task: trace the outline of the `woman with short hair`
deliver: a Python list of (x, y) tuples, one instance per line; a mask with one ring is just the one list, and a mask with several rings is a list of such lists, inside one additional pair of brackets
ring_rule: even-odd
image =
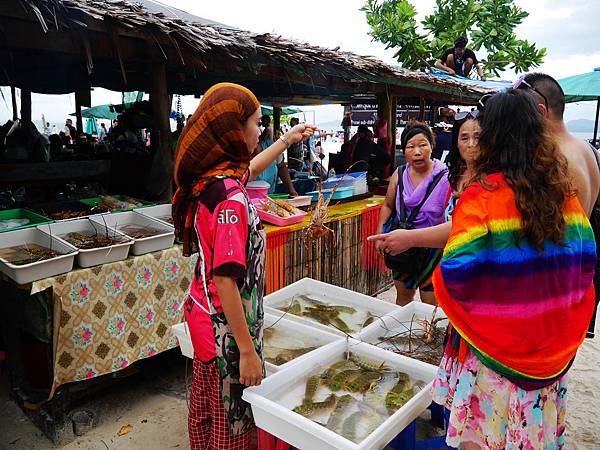
[[(416, 228), (425, 228), (440, 224), (443, 218), (444, 202), (448, 189), (447, 169), (444, 164), (431, 158), (433, 143), (433, 136), (429, 126), (422, 124), (407, 126), (403, 132), (401, 141), (407, 163), (396, 171), (390, 179), (385, 200), (380, 213), (377, 232), (381, 233), (386, 222), (395, 214), (400, 219), (401, 200), (405, 208), (407, 217), (418, 207), (418, 212), (412, 225)], [(440, 249), (428, 249), (422, 252), (422, 257), (402, 269), (392, 268), (397, 293), (396, 304), (403, 305), (409, 303), (415, 295), (416, 289), (420, 290), (421, 300), (435, 305), (431, 276), (441, 256)], [(378, 240), (375, 245), (378, 252), (382, 254), (389, 253), (386, 245)]]

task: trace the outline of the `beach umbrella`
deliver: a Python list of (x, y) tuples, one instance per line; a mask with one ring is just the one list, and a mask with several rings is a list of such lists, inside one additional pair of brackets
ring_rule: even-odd
[[(282, 107), (280, 112), (284, 115), (290, 115), (294, 114), (301, 113), (304, 111), (300, 109), (295, 107)], [(264, 115), (272, 115), (273, 113), (273, 108), (270, 106), (265, 105), (261, 105), (261, 114)]]
[(96, 118), (90, 118), (86, 119), (86, 129), (85, 133), (89, 135), (93, 135), (97, 136), (98, 134), (98, 126)]
[[(81, 112), (82, 117), (90, 119), (94, 118), (97, 119), (103, 119), (114, 120), (118, 118), (118, 114), (111, 109), (111, 105), (105, 104), (107, 105), (100, 105), (85, 109), (84, 108)], [(75, 116), (75, 113), (72, 113), (71, 116)]]
[(565, 78), (558, 81), (565, 94), (565, 99), (567, 103), (585, 101), (597, 101), (593, 140), (594, 146), (597, 141), (597, 137), (600, 109), (600, 67), (596, 67), (594, 71)]

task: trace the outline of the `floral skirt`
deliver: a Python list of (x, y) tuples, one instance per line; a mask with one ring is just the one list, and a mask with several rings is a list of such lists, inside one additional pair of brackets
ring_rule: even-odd
[(444, 356), (440, 364), (433, 386), (433, 400), (451, 411), (446, 440), (448, 445), (458, 448), (460, 444), (470, 442), (478, 445), (483, 449), (499, 450), (503, 449), (544, 450), (564, 449), (565, 435), (565, 420), (567, 397), (567, 374), (552, 385), (538, 390), (528, 391), (521, 389), (505, 378), (483, 365), (469, 349), (465, 361), (462, 365), (453, 357)]

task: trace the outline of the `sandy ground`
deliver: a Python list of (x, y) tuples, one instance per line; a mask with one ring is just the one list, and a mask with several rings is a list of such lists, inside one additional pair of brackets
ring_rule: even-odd
[[(168, 358), (138, 374), (122, 380), (105, 391), (94, 395), (77, 407), (94, 411), (97, 416), (97, 423), (93, 429), (82, 437), (75, 437), (69, 429), (59, 448), (67, 450), (136, 450), (189, 449), (187, 434), (186, 378), (186, 360), (182, 358)], [(600, 450), (600, 414), (596, 408), (600, 401), (600, 337), (595, 340), (586, 340), (580, 350), (570, 375), (567, 449), (584, 450)], [(5, 373), (0, 379), (0, 450), (26, 449), (37, 450), (53, 448), (52, 444), (29, 420), (8, 396), (8, 387)], [(395, 299), (395, 293), (392, 289), (379, 297), (391, 302)], [(117, 436), (120, 427), (131, 424), (132, 430), (123, 436)], [(191, 364), (187, 364), (188, 383), (191, 375)], [(596, 335), (600, 336), (600, 326)]]
[[(151, 368), (143, 373), (132, 376), (107, 389), (106, 392), (96, 394), (77, 407), (94, 411), (97, 416), (97, 425), (84, 436), (75, 437), (69, 428), (63, 440), (64, 444), (56, 447), (67, 450), (137, 450), (190, 449), (187, 434), (187, 417), (185, 373), (186, 369), (185, 358), (181, 357), (174, 366), (169, 360), (164, 367)], [(54, 448), (52, 444), (29, 420), (8, 396), (6, 377), (2, 377), (0, 399), (0, 450), (23, 449), (39, 450)], [(117, 434), (121, 426), (131, 425), (132, 429), (129, 433), (119, 437)], [(188, 364), (187, 370), (190, 383), (191, 377), (191, 364)]]

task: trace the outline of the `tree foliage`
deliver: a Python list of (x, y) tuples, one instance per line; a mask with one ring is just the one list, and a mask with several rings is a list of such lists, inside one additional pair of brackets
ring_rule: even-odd
[(525, 72), (541, 64), (546, 54), (546, 48), (536, 49), (536, 44), (517, 38), (514, 30), (529, 14), (509, 0), (436, 0), (435, 11), (421, 22), (423, 32), (417, 28), (417, 9), (407, 0), (367, 0), (362, 8), (371, 29), (370, 34), (374, 40), (385, 44), (387, 49), (396, 49), (395, 57), (404, 68), (419, 69), (430, 67), (443, 53), (445, 49), (453, 47), (455, 39), (459, 36), (466, 36), (469, 40), (469, 47), (477, 51), (484, 49), (488, 57), (479, 59), (486, 73), (498, 75), (509, 67), (517, 73)]

